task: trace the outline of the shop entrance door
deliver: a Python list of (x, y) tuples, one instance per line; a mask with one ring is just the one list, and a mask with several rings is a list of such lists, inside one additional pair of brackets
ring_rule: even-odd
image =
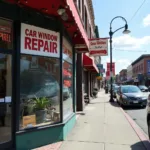
[(9, 54), (4, 54), (0, 53), (0, 149), (4, 149), (11, 148), (12, 146), (12, 56)]

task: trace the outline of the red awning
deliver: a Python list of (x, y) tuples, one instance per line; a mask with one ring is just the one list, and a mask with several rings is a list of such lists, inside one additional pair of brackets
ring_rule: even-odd
[(94, 62), (94, 60), (85, 54), (83, 54), (83, 65), (87, 70), (99, 73), (99, 71), (97, 67)]
[(72, 15), (74, 16), (74, 19), (77, 25), (79, 30), (80, 30), (82, 36), (85, 41), (86, 46), (89, 48), (89, 41), (86, 33), (82, 23), (79, 15), (76, 7), (73, 0), (66, 0), (68, 5), (69, 5), (70, 10), (72, 11)]
[[(59, 18), (68, 32), (70, 36), (72, 39), (74, 45), (82, 45), (83, 47), (78, 49), (78, 51), (84, 52), (88, 52), (89, 50), (89, 44), (88, 37), (81, 19), (80, 15), (78, 11), (75, 3), (74, 0), (40, 0), (37, 2), (34, 0), (5, 0), (5, 1), (16, 4), (21, 7), (28, 7), (33, 9), (46, 15), (53, 16)], [(65, 22), (57, 12), (60, 6), (64, 8), (65, 8), (68, 18)]]

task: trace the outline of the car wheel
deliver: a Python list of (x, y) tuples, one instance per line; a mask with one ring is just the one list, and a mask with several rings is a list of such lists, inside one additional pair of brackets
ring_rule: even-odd
[(150, 138), (150, 120), (148, 120), (148, 128), (149, 140)]

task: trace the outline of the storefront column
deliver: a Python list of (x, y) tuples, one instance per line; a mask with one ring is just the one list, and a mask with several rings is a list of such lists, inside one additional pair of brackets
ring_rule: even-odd
[(84, 105), (84, 100), (83, 91), (84, 93), (83, 88), (83, 84), (82, 86), (83, 82), (82, 84), (83, 80), (83, 59), (82, 54), (79, 53), (78, 52), (77, 57), (76, 71), (78, 72), (76, 72), (77, 74), (76, 87), (77, 85), (77, 98), (76, 102), (77, 104), (77, 108), (76, 106), (77, 111), (83, 111)]
[(93, 84), (92, 73), (89, 74), (90, 82), (90, 95), (92, 98), (93, 95), (92, 94)]
[(87, 84), (88, 88), (87, 86), (88, 90), (88, 94), (87, 92), (89, 99), (89, 103), (90, 101), (91, 94), (90, 89), (90, 80), (91, 82), (90, 77), (90, 72), (88, 70), (87, 75)]

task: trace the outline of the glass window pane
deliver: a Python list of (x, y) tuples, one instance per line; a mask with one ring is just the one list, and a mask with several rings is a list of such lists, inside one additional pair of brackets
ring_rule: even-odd
[(12, 49), (13, 47), (13, 45), (12, 34), (13, 36), (12, 31), (12, 22), (7, 20), (1, 19), (0, 17), (0, 48), (7, 49)]
[(65, 61), (63, 63), (63, 109), (64, 119), (68, 117), (69, 115), (73, 113), (73, 86), (72, 79), (73, 81), (72, 76), (72, 65)]
[(6, 142), (11, 140), (11, 104), (12, 86), (12, 80), (11, 63), (11, 55), (1, 54), (0, 55), (0, 143)]
[[(60, 89), (59, 78), (60, 80), (59, 74), (60, 76), (59, 69), (60, 71), (59, 64), (59, 59), (53, 58), (35, 56), (27, 55), (21, 55), (20, 86), (20, 129), (26, 128), (28, 127), (45, 125), (54, 123), (60, 121)], [(51, 69), (55, 67), (55, 70)]]
[(64, 37), (63, 39), (63, 59), (68, 62), (72, 64), (72, 49), (70, 45), (66, 39)]
[(73, 76), (72, 59), (72, 48), (71, 46), (65, 38), (63, 38), (63, 116), (64, 114), (63, 119), (65, 119), (73, 113)]

